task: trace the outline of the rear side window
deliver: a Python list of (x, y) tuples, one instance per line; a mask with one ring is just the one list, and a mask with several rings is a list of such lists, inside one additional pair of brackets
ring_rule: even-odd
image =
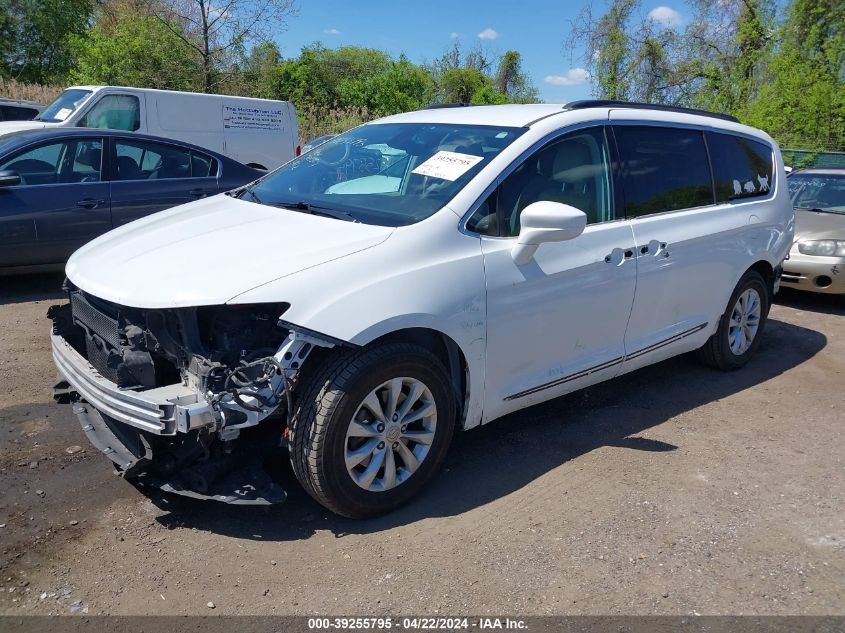
[(217, 176), (217, 161), (208, 155), (177, 146), (141, 140), (120, 139), (115, 142), (116, 166), (116, 180), (152, 180)]
[(773, 185), (773, 159), (771, 147), (763, 143), (732, 135), (707, 132), (706, 139), (713, 167), (717, 202), (724, 202), (735, 199), (767, 195)]
[(708, 158), (702, 132), (694, 130), (648, 126), (615, 126), (614, 131), (621, 160), (621, 183), (624, 194), (624, 211), (627, 218), (668, 211), (710, 205), (714, 202), (711, 176)]
[(192, 151), (191, 154), (191, 173), (192, 177), (207, 177), (216, 175), (215, 163), (214, 159), (207, 155)]

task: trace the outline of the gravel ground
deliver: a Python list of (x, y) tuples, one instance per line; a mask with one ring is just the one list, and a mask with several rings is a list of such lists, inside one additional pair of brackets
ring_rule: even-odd
[(48, 348), (46, 307), (60, 299), (56, 275), (0, 280), (0, 571), (1, 614), (439, 614), (845, 614), (845, 441), (842, 430), (845, 368), (845, 305), (831, 298), (783, 293), (773, 308), (763, 344), (749, 367), (724, 375), (681, 357), (508, 417), (457, 438), (444, 471), (420, 499), (387, 517), (354, 522), (330, 515), (300, 491), (280, 454), (280, 478), (290, 494), (287, 504), (269, 509), (235, 507), (166, 497), (150, 500), (112, 473), (110, 462), (89, 446), (69, 407), (53, 404), (49, 394), (55, 373)]

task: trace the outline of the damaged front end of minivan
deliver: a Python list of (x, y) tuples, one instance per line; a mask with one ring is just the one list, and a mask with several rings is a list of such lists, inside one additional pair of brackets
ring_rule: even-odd
[(331, 348), (345, 343), (297, 327), (281, 320), (289, 304), (228, 305), (162, 309), (141, 309), (114, 304), (91, 295), (66, 282), (69, 303), (50, 307), (53, 357), (60, 376), (53, 395), (58, 402), (71, 403), (90, 442), (114, 462), (120, 475), (135, 483), (193, 497), (242, 504), (270, 504), (284, 501), (286, 495), (262, 467), (268, 451), (285, 444), (292, 395), (303, 363), (315, 350)]

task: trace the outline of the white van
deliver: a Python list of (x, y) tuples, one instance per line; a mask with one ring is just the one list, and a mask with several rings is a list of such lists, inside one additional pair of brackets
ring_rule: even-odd
[[(66, 266), (70, 302), (51, 309), (53, 355), (62, 378), (56, 397), (71, 402), (89, 439), (130, 479), (198, 497), (246, 504), (245, 485), (263, 462), (259, 447), (287, 445), (294, 473), (309, 495), (338, 514), (359, 518), (387, 511), (408, 500), (430, 480), (442, 464), (455, 427), (467, 428), (695, 349), (704, 363), (725, 371), (748, 364), (760, 344), (784, 260), (793, 242), (794, 220), (780, 150), (768, 135), (721, 114), (608, 100), (567, 103), (427, 109), (373, 121), (335, 137), (251, 185), (146, 217), (99, 237), (76, 252)], [(267, 485), (264, 502), (284, 499), (284, 494)]]
[(0, 122), (0, 135), (18, 130), (65, 126), (113, 129), (138, 132), (188, 142), (223, 154), (249, 166), (261, 169), (274, 169), (298, 154), (298, 125), (295, 111), (291, 102), (230, 96), (113, 86), (75, 86), (67, 89), (32, 121)]

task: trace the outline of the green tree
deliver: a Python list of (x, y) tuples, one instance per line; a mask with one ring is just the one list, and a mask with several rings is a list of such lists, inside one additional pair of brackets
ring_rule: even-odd
[(738, 115), (755, 96), (761, 81), (760, 71), (772, 48), (776, 24), (776, 14), (773, 0), (698, 0), (695, 6), (695, 15), (684, 36), (688, 52), (685, 68), (691, 85), (686, 102), (697, 107)]
[[(521, 67), (521, 55), (515, 51), (508, 51), (496, 60), (489, 55), (481, 46), (477, 46), (464, 55), (460, 43), (457, 39), (446, 52), (428, 67), (434, 86), (434, 102), (446, 103), (498, 104), (512, 102), (533, 102), (537, 100), (538, 93)], [(495, 73), (491, 72), (495, 66)]]
[(675, 27), (659, 23), (649, 17), (640, 18), (641, 0), (611, 0), (608, 10), (598, 18), (593, 17), (591, 6), (584, 8), (572, 26), (567, 42), (571, 48), (585, 41), (584, 63), (594, 81), (594, 95), (606, 99), (668, 103), (677, 103), (682, 100), (683, 86), (686, 80), (678, 71), (682, 61), (680, 38)]
[(434, 93), (432, 77), (427, 70), (414, 64), (402, 55), (398, 60), (385, 53), (374, 49), (348, 46), (330, 50), (318, 43), (303, 48), (299, 57), (282, 61), (278, 68), (275, 93), (277, 98), (290, 99), (298, 105), (321, 108), (364, 108), (376, 115), (389, 114), (418, 108), (430, 102)]
[(568, 40), (570, 48), (586, 40), (584, 62), (594, 80), (594, 93), (602, 98), (696, 106), (736, 114), (753, 98), (760, 83), (759, 72), (771, 48), (775, 17), (774, 0), (692, 0), (693, 16), (683, 31), (679, 25), (662, 23), (650, 17), (641, 18), (642, 0), (611, 0), (607, 12), (595, 19), (589, 6), (583, 10), (570, 31)]
[(410, 62), (405, 56), (401, 56), (398, 60), (392, 61), (388, 70), (373, 77), (369, 82), (369, 97), (365, 105), (369, 110), (378, 115), (385, 115), (418, 109), (427, 105), (432, 101), (434, 92), (433, 77), (425, 69)]
[(835, 0), (795, 0), (787, 7), (786, 18), (778, 34), (779, 45), (764, 68), (764, 76), (755, 99), (745, 109), (745, 120), (749, 123), (767, 130), (783, 145), (804, 149), (845, 151), (845, 5)]
[(281, 60), (281, 53), (277, 45), (271, 42), (264, 42), (253, 47), (250, 52), (241, 63), (239, 70), (234, 80), (232, 88), (239, 94), (262, 98), (275, 99), (279, 78), (279, 68)]
[(520, 103), (529, 103), (536, 102), (538, 98), (538, 91), (531, 83), (529, 78), (522, 69), (522, 59), (520, 53), (516, 51), (506, 51), (500, 59), (494, 80), (495, 90), (509, 101)]
[(607, 14), (601, 17), (589, 36), (588, 40), (589, 60), (594, 63), (591, 74), (597, 79), (598, 96), (609, 99), (628, 99), (631, 91), (631, 81), (629, 68), (632, 64), (633, 48), (626, 30), (632, 15), (638, 4), (637, 0), (617, 0), (612, 2)]
[(94, 0), (0, 0), (0, 74), (24, 82), (40, 83), (63, 82), (75, 62), (73, 53), (75, 40), (84, 34), (91, 18), (94, 7)]
[(482, 89), (492, 89), (489, 78), (476, 68), (452, 68), (444, 71), (439, 78), (439, 90), (442, 101), (448, 103), (471, 103), (475, 95), (489, 94)]
[(203, 92), (214, 92), (227, 77), (226, 69), (232, 67), (232, 58), (249, 45), (268, 41), (285, 27), (287, 19), (295, 13), (294, 0), (223, 0), (216, 2), (209, 0), (143, 0), (147, 13), (157, 19), (187, 46), (191, 48), (201, 67)]
[(104, 20), (91, 28), (86, 37), (79, 39), (77, 45), (78, 64), (70, 75), (71, 82), (114, 85), (121, 85), (179, 90), (195, 90), (201, 88), (201, 77), (191, 49), (165, 25), (153, 17), (135, 14), (121, 16), (113, 20)]

